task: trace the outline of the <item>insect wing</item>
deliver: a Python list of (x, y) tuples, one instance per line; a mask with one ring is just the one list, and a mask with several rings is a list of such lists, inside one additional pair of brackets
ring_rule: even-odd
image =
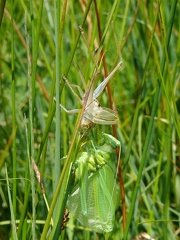
[(109, 109), (99, 108), (101, 109), (97, 109), (96, 113), (94, 110), (94, 112), (87, 110), (89, 111), (85, 111), (84, 116), (84, 117), (82, 118), (87, 119), (88, 125), (90, 121), (91, 122), (92, 122), (96, 124), (107, 125), (111, 125), (116, 124), (116, 120), (117, 118), (114, 111), (110, 109)]
[(97, 109), (96, 113), (97, 117), (108, 121), (113, 120), (113, 121), (117, 120), (117, 116), (115, 112), (116, 111), (114, 111), (111, 109), (102, 107), (98, 109)]
[(93, 96), (94, 99), (98, 98), (101, 94), (109, 81), (111, 78), (115, 73), (118, 69), (122, 68), (123, 64), (121, 60), (117, 65), (112, 71), (103, 81), (94, 91)]
[(77, 184), (68, 199), (68, 203), (67, 204), (70, 211), (74, 216), (82, 225), (95, 231), (100, 233), (105, 232), (110, 232), (113, 230), (115, 210), (116, 208), (118, 195), (117, 192), (117, 185), (115, 182), (114, 175), (112, 169), (107, 165), (105, 165), (95, 173), (91, 175), (88, 179), (87, 184), (86, 198), (87, 202), (87, 215), (84, 215), (83, 212), (80, 194), (81, 189)]

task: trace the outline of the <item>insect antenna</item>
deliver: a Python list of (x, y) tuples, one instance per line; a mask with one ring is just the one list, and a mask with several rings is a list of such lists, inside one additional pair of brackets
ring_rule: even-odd
[[(80, 26), (79, 25), (79, 29), (84, 42), (88, 50), (88, 52), (92, 60), (95, 64), (96, 69), (99, 69), (98, 62), (99, 64), (99, 55), (98, 55), (96, 54), (100, 51), (96, 51), (96, 53), (94, 56), (91, 50), (90, 49), (89, 45), (85, 36), (83, 28)], [(97, 59), (94, 57), (97, 55)]]

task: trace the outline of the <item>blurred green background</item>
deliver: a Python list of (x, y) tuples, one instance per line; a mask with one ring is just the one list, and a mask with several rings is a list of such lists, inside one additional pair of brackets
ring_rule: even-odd
[[(178, 239), (180, 235), (180, 167), (179, 148), (180, 126), (179, 122), (180, 94), (179, 82), (180, 74), (180, 18), (180, 2), (176, 0), (132, 1), (89, 1), (85, 0), (73, 1), (33, 1), (15, 0), (7, 1), (1, 0), (0, 9), (0, 126), (0, 239), (84, 239), (141, 239), (140, 234), (145, 232), (154, 239)], [(59, 233), (65, 206), (65, 200), (69, 170), (77, 140), (77, 115), (69, 115), (59, 107), (59, 102), (68, 109), (73, 109), (82, 107), (62, 78), (64, 74), (71, 84), (76, 84), (85, 92), (82, 82), (81, 75), (88, 86), (96, 61), (99, 66), (97, 81), (97, 86), (121, 59), (123, 63), (123, 67), (110, 82), (110, 93), (104, 92), (99, 101), (103, 107), (111, 107), (110, 98), (112, 99), (119, 118), (115, 127), (116, 136), (121, 143), (121, 162), (126, 206), (123, 206), (119, 198), (119, 206), (115, 214), (116, 219), (113, 232), (108, 234), (99, 234), (89, 231), (82, 226), (71, 216), (65, 230)], [(113, 127), (99, 125), (94, 128), (97, 139), (101, 131), (114, 135)], [(34, 169), (34, 161), (38, 166), (45, 193), (37, 180)], [(54, 227), (50, 227), (51, 215), (55, 222)], [(125, 207), (126, 216), (122, 216), (122, 209)], [(51, 208), (52, 212), (47, 207), (46, 200)], [(79, 26), (83, 28), (83, 33), (79, 31)], [(97, 61), (103, 57), (105, 62)], [(55, 210), (55, 204), (58, 197), (57, 205)], [(95, 54), (98, 48), (99, 52)]]

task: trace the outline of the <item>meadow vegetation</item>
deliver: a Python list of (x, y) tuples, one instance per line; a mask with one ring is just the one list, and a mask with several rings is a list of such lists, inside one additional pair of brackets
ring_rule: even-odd
[[(140, 235), (145, 232), (153, 239), (172, 240), (179, 239), (180, 235), (180, 130), (179, 114), (180, 110), (180, 2), (176, 0), (133, 1), (128, 0), (100, 1), (93, 0), (66, 1), (1, 0), (0, 5), (0, 239), (42, 239), (143, 239)], [(113, 231), (105, 234), (93, 232), (82, 225), (70, 214), (69, 221), (65, 224), (65, 211), (67, 198), (73, 183), (72, 162), (76, 160), (78, 148), (79, 129), (83, 110), (76, 114), (68, 114), (60, 107), (60, 103), (68, 109), (82, 109), (82, 105), (77, 100), (65, 80), (72, 84), (79, 86), (85, 92), (84, 85), (89, 86), (94, 69), (98, 67), (95, 82), (97, 87), (103, 80), (117, 65), (122, 60), (123, 68), (116, 71), (99, 101), (102, 107), (112, 108), (116, 110), (118, 118), (116, 125), (96, 125), (93, 130), (94, 141), (99, 143), (102, 132), (113, 135), (121, 144), (121, 154), (119, 163), (115, 151), (112, 155), (111, 164), (115, 174), (117, 168), (116, 180), (120, 187), (119, 199), (116, 211)], [(61, 232), (62, 222), (67, 227)], [(79, 94), (78, 88), (74, 87), (75, 91)]]

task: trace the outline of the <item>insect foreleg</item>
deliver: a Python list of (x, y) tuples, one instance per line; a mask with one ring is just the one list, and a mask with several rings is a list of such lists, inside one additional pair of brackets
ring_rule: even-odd
[(79, 109), (74, 109), (70, 110), (66, 109), (63, 105), (59, 104), (60, 106), (66, 113), (71, 114), (77, 114), (79, 111)]
[[(59, 105), (66, 113), (71, 114), (77, 114), (78, 113), (80, 109), (75, 109), (69, 110), (65, 108), (62, 104), (59, 104)], [(56, 98), (54, 97), (55, 102), (56, 100)]]

